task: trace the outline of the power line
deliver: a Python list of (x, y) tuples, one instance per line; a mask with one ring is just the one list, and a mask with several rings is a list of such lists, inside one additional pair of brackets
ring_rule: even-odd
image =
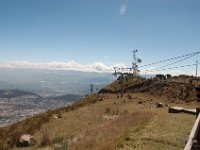
[(188, 54), (175, 57), (163, 60), (152, 63), (141, 66), (140, 65), (140, 69), (142, 67), (146, 67), (152, 65), (158, 64), (159, 63), (163, 63), (164, 62), (173, 60), (178, 59), (184, 57), (191, 56), (192, 55), (196, 55), (200, 53), (200, 51), (192, 53), (190, 53)]
[(161, 69), (164, 70), (168, 70), (172, 69), (181, 68), (188, 67), (196, 65), (197, 64), (191, 64), (189, 65), (179, 66), (171, 68)]
[[(174, 67), (170, 68), (159, 69), (161, 70), (157, 69), (147, 70), (142, 71), (144, 72), (153, 72), (165, 70), (175, 69), (180, 68), (188, 67), (193, 66), (198, 64), (187, 64), (189, 65), (179, 66)], [(199, 62), (199, 64), (200, 64), (200, 63)]]
[[(156, 71), (156, 69), (159, 69), (170, 66), (170, 65), (174, 65), (175, 64), (183, 61), (192, 57), (196, 56), (198, 54), (194, 54), (194, 55), (189, 56), (179, 60), (166, 65), (159, 67), (155, 68)], [(153, 71), (155, 69), (152, 69)]]

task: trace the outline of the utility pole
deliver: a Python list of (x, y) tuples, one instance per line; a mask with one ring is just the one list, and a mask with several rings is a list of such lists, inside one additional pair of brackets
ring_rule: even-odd
[(90, 88), (91, 94), (93, 94), (93, 89), (94, 85), (92, 84), (91, 83)]
[(198, 75), (198, 60), (196, 60), (196, 78)]
[(121, 93), (120, 91), (121, 97), (123, 97), (124, 89), (124, 74), (122, 72), (121, 77)]
[(129, 73), (124, 73), (123, 70), (127, 68), (122, 68), (114, 67), (115, 73), (112, 74), (116, 76), (119, 75), (121, 76), (119, 76), (120, 82), (120, 86), (121, 84), (120, 89), (120, 96), (123, 97), (124, 89), (124, 76), (128, 74)]

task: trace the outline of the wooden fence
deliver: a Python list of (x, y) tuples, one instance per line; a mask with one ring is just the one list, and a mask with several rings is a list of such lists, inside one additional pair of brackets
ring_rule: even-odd
[(197, 118), (190, 133), (186, 146), (185, 146), (184, 150), (200, 150), (200, 117), (199, 110), (198, 107), (196, 111), (197, 117)]

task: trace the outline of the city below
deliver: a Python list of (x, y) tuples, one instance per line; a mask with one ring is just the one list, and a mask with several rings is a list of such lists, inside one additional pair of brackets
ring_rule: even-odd
[[(0, 113), (1, 111), (0, 118), (0, 127), (1, 127), (14, 123), (33, 116), (40, 113), (45, 112), (49, 110), (65, 106), (70, 105), (72, 102), (73, 104), (73, 99), (72, 97), (69, 101), (64, 99), (58, 100), (57, 100), (56, 96), (54, 100), (54, 98), (43, 98), (37, 95), (22, 95), (24, 96), (11, 97), (7, 98), (3, 97), (4, 98), (0, 97)], [(74, 99), (75, 100), (77, 100), (79, 96), (75, 96)]]

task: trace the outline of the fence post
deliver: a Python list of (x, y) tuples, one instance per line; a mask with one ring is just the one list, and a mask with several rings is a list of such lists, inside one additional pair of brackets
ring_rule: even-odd
[(196, 118), (197, 118), (200, 112), (200, 107), (196, 107)]

